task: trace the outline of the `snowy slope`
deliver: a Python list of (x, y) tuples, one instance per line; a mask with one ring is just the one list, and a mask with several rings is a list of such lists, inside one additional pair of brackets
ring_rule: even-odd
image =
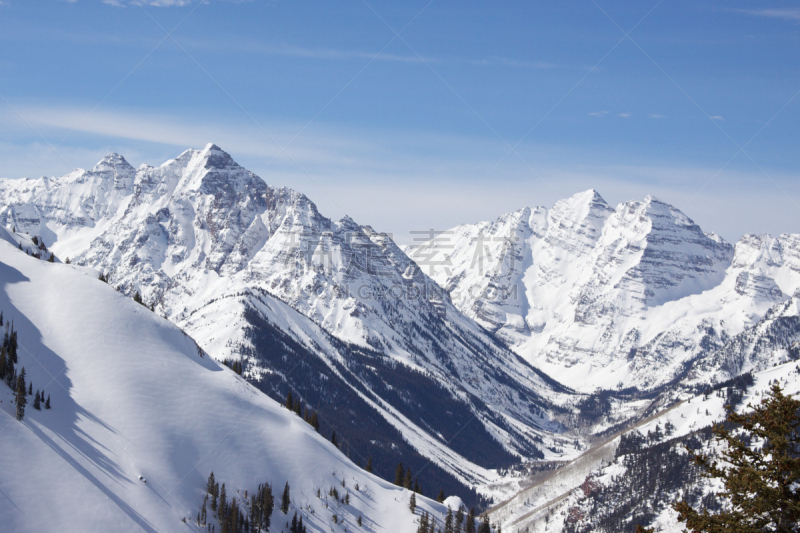
[(569, 386), (582, 391), (633, 387), (649, 390), (684, 377), (693, 364), (760, 319), (773, 304), (784, 301), (800, 287), (800, 235), (782, 235), (778, 237), (746, 235), (733, 247), (711, 232), (707, 234), (678, 209), (652, 197), (620, 204), (614, 210), (592, 189), (556, 203), (552, 208), (525, 208), (488, 222), (460, 226), (430, 241), (406, 249), (411, 257), (422, 261), (436, 256), (439, 262), (431, 267), (431, 276), (446, 289), (459, 309), (502, 339), (523, 358)]
[[(302, 508), (309, 531), (354, 530), (359, 514), (372, 531), (415, 531), (414, 517), (407, 508), (409, 493), (362, 471), (307, 424), (202, 352), (180, 329), (96, 279), (96, 271), (71, 265), (52, 264), (29, 257), (6, 242), (0, 242), (0, 309), (18, 332), (20, 362), (35, 390), (42, 388), (51, 396), (52, 409), (36, 411), (29, 405), (22, 423), (12, 418), (12, 391), (0, 383), (0, 501), (0, 523), (14, 531), (197, 531), (192, 521), (202, 503), (207, 475), (213, 470), (218, 481), (226, 483), (228, 493), (240, 499), (245, 490), (254, 491), (259, 483), (271, 482), (278, 497), (285, 482), (290, 482), (294, 511)], [(316, 497), (317, 487), (325, 494), (332, 485), (351, 493), (349, 506)], [(419, 505), (441, 517), (444, 507), (422, 497)], [(276, 509), (272, 523), (287, 519)], [(331, 520), (334, 512), (345, 522), (336, 526)]]

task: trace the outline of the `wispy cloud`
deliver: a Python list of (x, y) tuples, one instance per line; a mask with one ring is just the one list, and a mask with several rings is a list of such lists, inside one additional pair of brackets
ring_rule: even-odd
[(632, 117), (632, 113), (626, 112), (622, 113), (618, 113), (618, 116), (624, 118), (628, 118)]
[[(271, 158), (277, 156), (279, 160), (289, 160), (289, 156), (259, 130), (249, 125), (221, 119), (217, 120), (207, 117), (201, 121), (182, 116), (132, 110), (97, 110), (91, 113), (89, 109), (76, 107), (38, 106), (19, 105), (15, 107), (28, 124), (41, 131), (76, 132), (100, 136), (179, 147), (201, 147), (211, 141), (223, 146), (236, 146), (238, 153)], [(343, 157), (336, 155), (345, 152), (357, 154), (364, 148), (357, 145), (358, 141), (334, 135), (326, 135), (323, 140), (311, 134), (305, 134), (303, 141), (294, 143), (289, 151), (292, 157), (314, 164), (322, 161), (342, 163)], [(264, 124), (270, 136), (284, 147), (295, 134), (298, 126), (291, 124), (274, 124)], [(0, 125), (9, 130), (18, 122), (10, 113), (0, 113)]]
[(655, 119), (659, 119), (666, 118), (666, 116), (664, 115), (652, 113), (647, 116), (650, 118)]
[(404, 55), (356, 50), (341, 49), (324, 47), (305, 47), (284, 43), (276, 44), (253, 40), (234, 39), (223, 41), (212, 41), (187, 38), (181, 38), (180, 43), (190, 49), (196, 50), (220, 51), (259, 54), (260, 55), (289, 57), (309, 59), (345, 60), (360, 59), (414, 63), (441, 63), (437, 58), (412, 55)]
[(498, 56), (478, 59), (473, 59), (465, 61), (467, 63), (478, 66), (498, 66), (525, 69), (547, 69), (556, 68), (555, 64), (542, 61), (536, 61), (522, 60)]
[(731, 9), (731, 11), (766, 18), (773, 18), (786, 20), (800, 22), (800, 8), (763, 8), (759, 9)]
[(602, 111), (589, 112), (588, 115), (597, 117), (601, 117), (606, 115), (610, 113), (609, 111), (601, 110)]
[(192, 0), (131, 0), (127, 1), (121, 0), (103, 0), (103, 3), (119, 7), (123, 7), (126, 5), (145, 5), (159, 7), (179, 7), (188, 5), (192, 3)]
[[(122, 7), (126, 5), (164, 7), (180, 7), (190, 5), (198, 2), (209, 3), (209, 0), (103, 0), (103, 3), (115, 6)], [(227, 1), (236, 3), (245, 2), (251, 0), (227, 0)], [(64, 0), (67, 1), (74, 2), (78, 0)]]
[(712, 120), (719, 121), (724, 121), (724, 119), (723, 117), (718, 115), (708, 117)]

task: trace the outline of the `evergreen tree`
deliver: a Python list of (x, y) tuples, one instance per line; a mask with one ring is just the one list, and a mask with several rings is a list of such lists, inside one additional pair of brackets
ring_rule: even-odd
[(443, 503), (446, 498), (442, 488), (440, 491), (440, 492), (437, 497), (437, 501), (440, 503)]
[(214, 494), (215, 490), (215, 477), (213, 471), (212, 471), (209, 476), (207, 482), (207, 494), (212, 495)]
[(274, 509), (274, 499), (270, 485), (266, 484), (264, 492), (262, 498), (262, 502), (264, 519), (263, 521), (265, 529), (269, 529), (271, 517)]
[(5, 374), (5, 379), (8, 386), (15, 390), (16, 384), (16, 377), (15, 363), (11, 350), (7, 351)]
[(331, 442), (334, 446), (338, 447), (338, 443), (335, 430), (333, 430), (331, 438)]
[(40, 394), (38, 390), (37, 390), (35, 394), (33, 405), (34, 409), (39, 410), (41, 410), (41, 403)]
[(475, 519), (474, 508), (471, 508), (467, 516), (466, 521), (465, 530), (464, 528), (465, 533), (476, 533), (475, 526)]
[(454, 533), (462, 533), (462, 528), (464, 521), (464, 516), (463, 507), (460, 505), (456, 513), (454, 527)]
[(51, 409), (50, 400), (50, 395), (48, 394), (45, 405), (45, 409)]
[(403, 483), (404, 488), (408, 489), (412, 489), (412, 476), (410, 467), (408, 467), (406, 471)]
[(32, 384), (32, 380), (28, 385), (28, 391), (27, 395), (33, 395)]
[(225, 484), (223, 483), (220, 490), (219, 494), (218, 509), (218, 515), (222, 518), (227, 516), (227, 502)]
[(48, 262), (53, 263), (54, 263), (54, 259), (55, 257), (53, 253), (51, 253), (48, 259)]
[(281, 506), (280, 510), (283, 514), (287, 514), (288, 512), (290, 501), (290, 489), (288, 481), (287, 481), (283, 492)]
[(414, 486), (413, 491), (418, 494), (421, 494), (421, 489), (417, 479), (415, 479), (414, 482)]
[[(727, 422), (741, 426), (744, 436), (734, 434), (722, 424), (716, 425), (713, 430), (716, 440), (724, 445), (720, 462), (700, 453), (691, 453), (695, 463), (706, 469), (706, 476), (722, 480), (725, 489), (717, 495), (729, 503), (720, 511), (711, 515), (707, 509), (695, 510), (684, 500), (674, 505), (680, 519), (691, 531), (696, 533), (729, 531), (745, 533), (766, 532), (786, 533), (800, 531), (800, 401), (784, 394), (778, 383), (774, 383), (768, 396), (748, 413), (738, 414), (732, 411), (727, 415)], [(761, 446), (750, 446), (750, 441), (754, 441)]]
[(134, 295), (133, 300), (137, 303), (144, 305), (143, 301), (139, 292), (137, 290)]
[(261, 529), (268, 530), (271, 522), (271, 517), (274, 507), (274, 499), (272, 493), (271, 486), (267, 483), (259, 485), (255, 494), (251, 497), (250, 514), (250, 525), (256, 530)]
[(22, 367), (21, 371), (17, 378), (16, 382), (18, 386), (21, 381), (22, 387), (22, 394), (23, 396), (27, 396), (27, 390), (25, 376), (26, 378), (26, 372), (24, 367)]
[(397, 486), (403, 486), (403, 482), (404, 468), (402, 462), (400, 462), (397, 467), (396, 470), (396, 474), (395, 478), (394, 483)]
[(373, 457), (369, 456), (365, 469), (366, 472), (371, 473), (373, 472), (372, 458)]
[(419, 522), (419, 527), (418, 525), (417, 533), (428, 533), (430, 524), (429, 517), (427, 512), (423, 512)]
[(491, 533), (491, 529), (489, 521), (489, 517), (486, 515), (484, 515), (480, 525), (478, 529), (478, 533)]
[(10, 330), (8, 345), (8, 353), (10, 358), (14, 364), (18, 364), (17, 351), (18, 346), (17, 339), (17, 333), (13, 327), (13, 322), (12, 322)]
[(24, 417), (24, 412), (27, 401), (25, 391), (25, 371), (23, 366), (21, 373), (17, 378), (15, 399), (16, 411), (16, 416), (17, 420), (22, 421)]
[(416, 507), (416, 497), (415, 493), (412, 492), (411, 497), (410, 495), (409, 507), (413, 515), (415, 513)]
[(318, 419), (318, 415), (316, 411), (314, 411), (311, 415), (309, 421), (309, 423), (318, 433), (320, 425)]
[(444, 533), (454, 533), (454, 518), (452, 510), (448, 505), (448, 511), (445, 520), (444, 529)]
[(6, 364), (6, 349), (3, 345), (0, 349), (0, 380), (5, 380)]
[(302, 418), (302, 410), (301, 403), (299, 399), (295, 399), (294, 401), (293, 410), (296, 414)]
[(285, 407), (290, 410), (292, 410), (293, 406), (293, 400), (291, 391), (289, 391), (286, 398)]

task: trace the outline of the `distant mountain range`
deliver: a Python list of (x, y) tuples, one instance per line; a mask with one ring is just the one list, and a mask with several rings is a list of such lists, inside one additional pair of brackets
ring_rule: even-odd
[[(573, 460), (589, 447), (594, 435), (629, 422), (687, 392), (766, 365), (773, 351), (754, 348), (741, 355), (736, 339), (752, 334), (771, 308), (788, 301), (800, 286), (800, 235), (746, 235), (734, 246), (700, 228), (676, 208), (650, 197), (611, 208), (595, 190), (580, 193), (549, 208), (524, 208), (493, 221), (460, 226), (430, 236), (430, 240), (401, 249), (388, 236), (346, 217), (336, 222), (324, 217), (305, 195), (285, 188), (272, 188), (211, 143), (201, 150), (189, 150), (157, 167), (133, 167), (120, 155), (110, 154), (89, 171), (77, 170), (63, 177), (0, 181), (0, 226), (40, 239), (60, 260), (94, 268), (126, 295), (140, 294), (145, 304), (184, 330), (214, 359), (242, 361), (244, 378), (281, 403), (289, 392), (319, 414), (324, 435), (336, 430), (351, 458), (362, 464), (372, 455), (376, 473), (392, 480), (398, 461), (411, 468), (428, 496), (443, 490), (477, 503), (477, 495), (497, 499), (509, 496), (503, 469), (526, 460)], [(748, 346), (764, 346), (748, 336)]]

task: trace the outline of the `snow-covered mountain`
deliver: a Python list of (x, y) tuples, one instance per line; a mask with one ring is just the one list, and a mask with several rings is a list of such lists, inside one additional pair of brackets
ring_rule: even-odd
[[(15, 419), (12, 390), (0, 381), (0, 522), (7, 531), (207, 531), (196, 524), (211, 471), (246, 516), (250, 497), (263, 482), (271, 484), (276, 501), (270, 532), (279, 530), (298, 512), (308, 531), (358, 531), (361, 522), (368, 531), (415, 531), (422, 510), (433, 514), (440, 525), (446, 506), (418, 496), (416, 516), (408, 510), (410, 493), (358, 468), (336, 447), (295, 414), (271, 400), (232, 371), (208, 356), (182, 330), (97, 279), (97, 270), (33, 259), (10, 243), (18, 240), (0, 227), (0, 304), (6, 329), (12, 322), (18, 345), (17, 371), (24, 367), (28, 384), (47, 395), (51, 408), (33, 409), (31, 396), (22, 422)], [(286, 515), (279, 510), (284, 484), (289, 483), (291, 504)], [(209, 507), (208, 522), (221, 530)]]
[(484, 485), (497, 477), (491, 469), (525, 458), (560, 457), (578, 452), (555, 445), (559, 434), (566, 430), (561, 422), (571, 411), (572, 393), (531, 367), (458, 310), (449, 297), (389, 237), (346, 217), (336, 222), (324, 217), (307, 197), (290, 189), (274, 188), (239, 165), (220, 148), (211, 143), (201, 150), (189, 150), (157, 167), (132, 168), (120, 155), (110, 154), (90, 171), (79, 170), (60, 178), (0, 182), (0, 223), (19, 232), (39, 236), (61, 259), (96, 268), (126, 294), (140, 293), (145, 303), (182, 328), (216, 359), (244, 359), (246, 377), (276, 399), (290, 392), (321, 412), (325, 431), (336, 429), (365, 461), (370, 449), (376, 453), (376, 471), (390, 478), (398, 461), (409, 459), (416, 470), (432, 459), (426, 490), (455, 489), (453, 484)]
[(681, 211), (650, 196), (612, 208), (592, 189), (556, 203), (552, 208), (525, 208), (492, 221), (459, 226), (407, 250), (412, 260), (438, 258), (430, 274), (449, 294), (457, 307), (499, 338), (530, 363), (577, 390), (640, 388), (650, 390), (686, 376), (693, 364), (763, 317), (773, 304), (787, 300), (800, 286), (800, 235), (746, 235), (733, 247), (713, 233), (705, 233)]
[(0, 181), (0, 221), (14, 242), (102, 272), (125, 295), (141, 294), (143, 302), (184, 330), (215, 359), (243, 361), (245, 379), (281, 402), (289, 392), (307, 409), (318, 410), (323, 434), (336, 431), (347, 453), (362, 465), (372, 455), (376, 473), (391, 480), (398, 462), (424, 473), (419, 481), (427, 495), (443, 490), (477, 502), (476, 493), (494, 498), (511, 490), (500, 472), (523, 460), (566, 461), (586, 450), (592, 432), (611, 431), (673, 400), (675, 395), (649, 400), (673, 382), (690, 391), (723, 381), (741, 371), (764, 368), (765, 351), (741, 336), (760, 321), (783, 316), (763, 326), (782, 339), (795, 338), (785, 327), (793, 320), (788, 302), (800, 285), (800, 235), (746, 235), (734, 246), (700, 228), (679, 210), (652, 197), (611, 207), (593, 189), (558, 202), (551, 208), (525, 208), (497, 219), (431, 235), (430, 241), (402, 250), (389, 237), (351, 219), (329, 220), (302, 193), (269, 186), (212, 143), (201, 150), (189, 150), (157, 167), (132, 167), (118, 154), (110, 154), (91, 170), (78, 170), (59, 178)]

